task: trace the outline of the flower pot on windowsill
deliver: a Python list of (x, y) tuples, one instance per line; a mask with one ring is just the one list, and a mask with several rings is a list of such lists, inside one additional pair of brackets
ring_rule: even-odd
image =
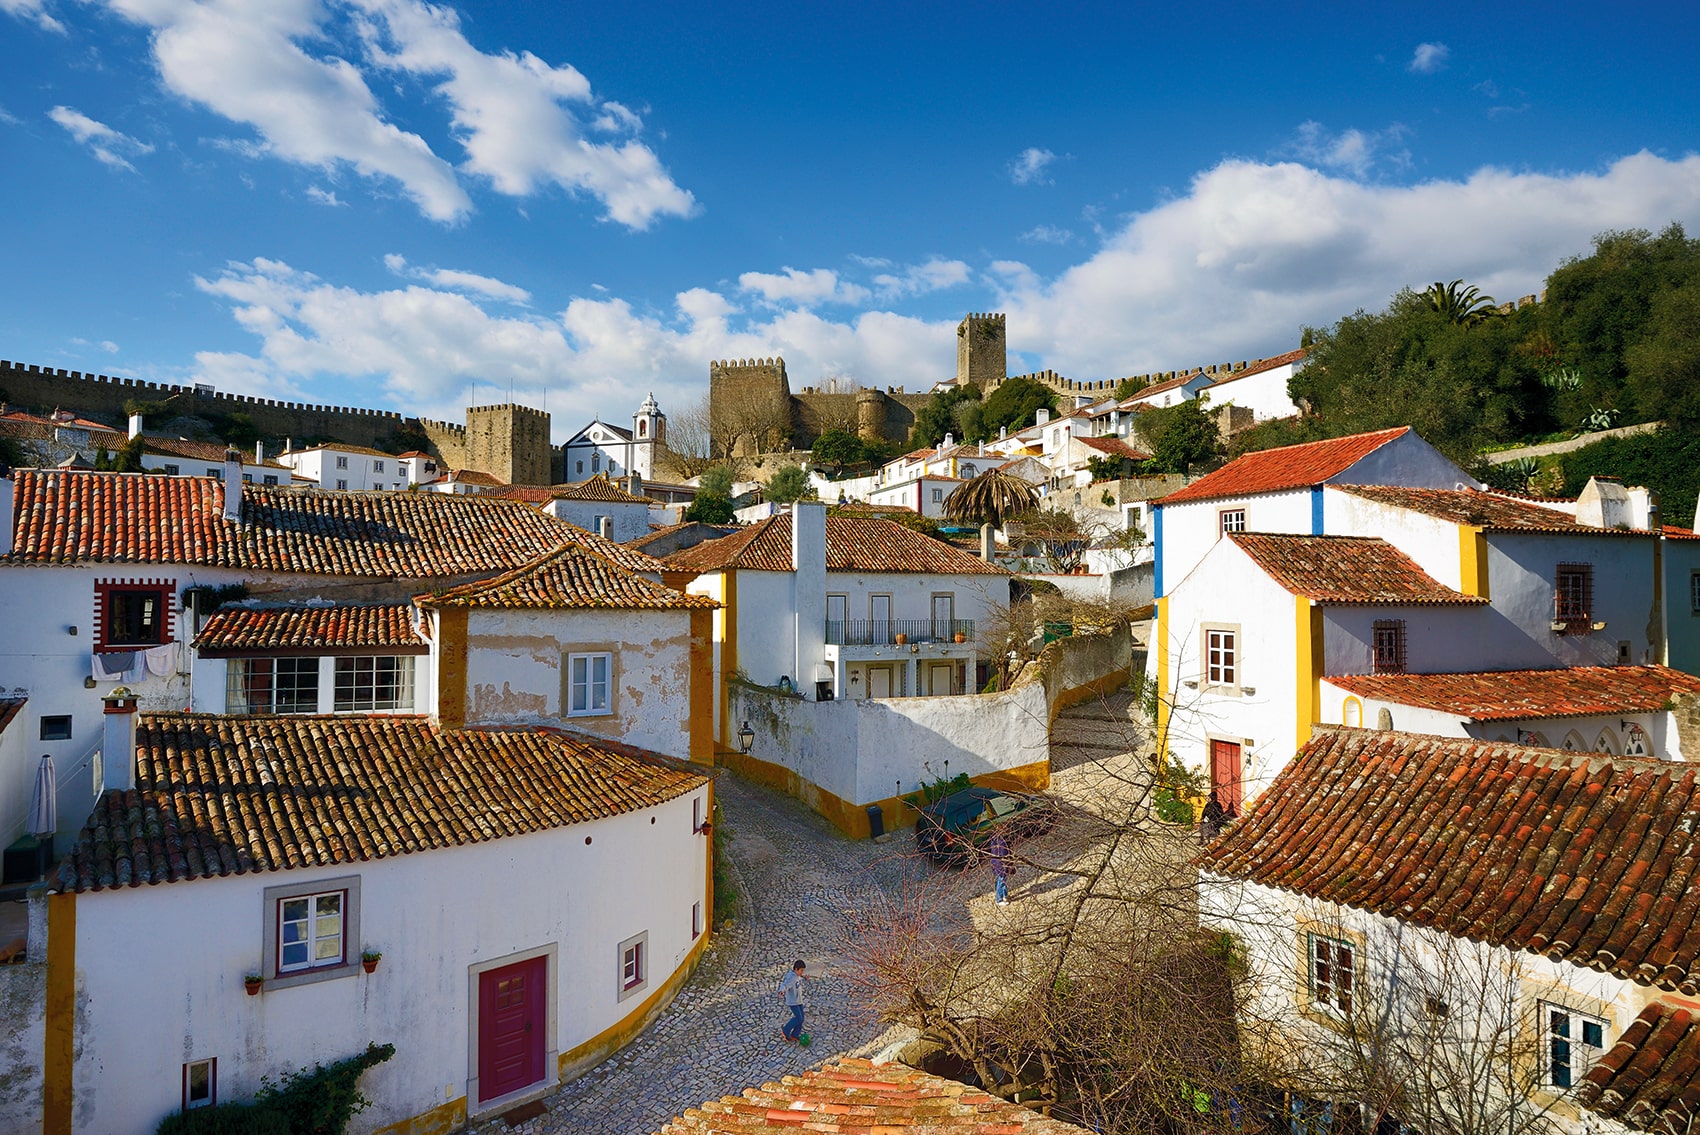
[(260, 975), (254, 974), (245, 975), (244, 984), (246, 992), (249, 996), (256, 996), (261, 992), (263, 985), (263, 979)]
[(953, 642), (959, 644), (966, 643), (966, 634), (961, 632), (956, 632), (953, 636)]
[(894, 636), (894, 643), (898, 645), (904, 645), (908, 643), (908, 636), (904, 633), (899, 633)]
[(376, 971), (378, 963), (382, 956), (379, 952), (368, 951), (363, 953), (361, 960), (362, 967), (365, 973), (370, 974)]

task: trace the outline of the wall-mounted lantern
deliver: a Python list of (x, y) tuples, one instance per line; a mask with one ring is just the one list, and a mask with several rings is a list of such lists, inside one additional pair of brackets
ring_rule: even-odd
[(739, 740), (740, 749), (742, 753), (747, 755), (751, 750), (755, 734), (748, 721), (744, 721), (737, 735)]

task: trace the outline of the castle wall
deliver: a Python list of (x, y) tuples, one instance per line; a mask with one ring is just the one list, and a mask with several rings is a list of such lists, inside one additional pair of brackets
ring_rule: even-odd
[(550, 417), (548, 412), (513, 404), (467, 408), (465, 468), (486, 472), (508, 483), (518, 485), (547, 485), (552, 483), (552, 449), (550, 441)]

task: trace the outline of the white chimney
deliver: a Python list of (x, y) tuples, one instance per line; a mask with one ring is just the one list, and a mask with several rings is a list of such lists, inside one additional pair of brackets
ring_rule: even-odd
[(1591, 477), (1577, 499), (1576, 519), (1579, 524), (1608, 529), (1631, 527), (1632, 520), (1629, 494), (1616, 478), (1604, 477)]
[(612, 533), (613, 529), (611, 516), (604, 516), (599, 517), (599, 533), (601, 537), (607, 540), (612, 540)]
[(1659, 531), (1662, 525), (1658, 495), (1647, 488), (1640, 486), (1627, 488), (1631, 516), (1630, 525), (1637, 530)]
[(641, 474), (634, 472), (630, 472), (626, 479), (626, 491), (632, 495), (640, 497), (643, 493), (643, 479)]
[(1041, 425), (1048, 423), (1050, 419), (1050, 410), (1045, 408), (1041, 408), (1036, 411), (1035, 418), (1035, 425)]
[(133, 439), (141, 435), (143, 431), (143, 415), (140, 413), (132, 413), (128, 419), (128, 438)]
[(262, 441), (256, 440), (255, 445), (255, 465), (264, 465), (264, 450)]
[(947, 432), (944, 437), (940, 447), (941, 451), (950, 449), (953, 444), (953, 433)]
[(241, 518), (242, 480), (242, 464), (240, 456), (235, 449), (227, 449), (225, 455), (223, 478), (223, 519), (239, 522)]
[[(825, 657), (826, 588), (827, 584), (826, 507), (824, 503), (799, 501), (793, 504), (790, 517), (796, 618), (795, 638), (796, 650), (790, 676), (797, 680), (812, 674)], [(775, 681), (778, 676), (768, 676), (767, 681)], [(778, 519), (769, 523), (785, 523)]]
[(121, 684), (102, 698), (104, 704), (102, 758), (104, 789), (128, 791), (135, 789), (136, 737), (136, 720), (137, 698), (133, 691)]
[(4, 475), (0, 475), (0, 556), (12, 552), (15, 481), (10, 470), (5, 470)]
[(988, 563), (993, 560), (995, 543), (992, 525), (989, 521), (982, 523), (980, 531), (981, 543), (981, 558)]

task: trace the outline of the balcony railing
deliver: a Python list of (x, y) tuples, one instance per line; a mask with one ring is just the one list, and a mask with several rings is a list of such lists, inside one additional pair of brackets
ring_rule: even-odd
[(895, 620), (826, 620), (825, 642), (832, 645), (894, 645), (901, 635), (906, 643), (954, 642), (959, 634), (964, 642), (974, 642), (974, 621), (968, 620), (924, 619), (899, 619)]

